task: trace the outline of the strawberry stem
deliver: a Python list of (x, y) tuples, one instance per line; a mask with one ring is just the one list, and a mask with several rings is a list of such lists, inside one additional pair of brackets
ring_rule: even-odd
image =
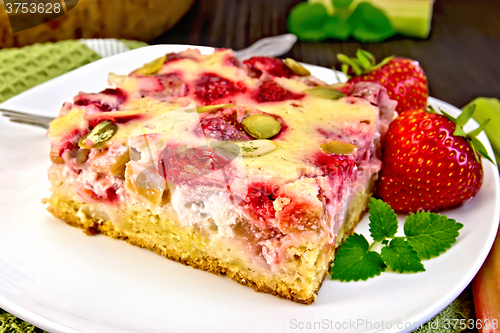
[(348, 76), (349, 76), (348, 72), (349, 66), (353, 70), (356, 76), (362, 75), (362, 71), (361, 67), (356, 58), (350, 58), (345, 55), (341, 54), (337, 54), (337, 58), (342, 64), (342, 71)]
[(456, 118), (456, 122), (458, 125), (463, 127), (472, 117), (474, 112), (475, 112), (475, 105), (471, 105), (471, 106), (462, 111), (462, 113)]
[(467, 132), (466, 134), (462, 127), (463, 126), (459, 126), (457, 123), (455, 130), (453, 134), (455, 136), (460, 136), (466, 138), (467, 136)]
[(481, 132), (484, 130), (491, 120), (492, 119), (486, 119), (481, 125), (474, 130), (466, 134), (471, 137), (475, 137)]
[(370, 73), (370, 72), (383, 66), (393, 59), (394, 56), (387, 57), (379, 63), (377, 64), (374, 56), (370, 52), (360, 49), (358, 49), (356, 53), (356, 57), (351, 58), (345, 55), (341, 54), (337, 54), (337, 58), (341, 63), (341, 70), (349, 79), (354, 71), (354, 76), (358, 76)]
[[(480, 162), (480, 157), (481, 155), (494, 164), (496, 163), (493, 160), (489, 155), (486, 149), (480, 140), (475, 137), (484, 130), (490, 121), (490, 119), (486, 119), (480, 126), (473, 130), (468, 133), (464, 131), (463, 127), (472, 117), (474, 113), (475, 109), (475, 105), (473, 105), (463, 110), (461, 114), (456, 118), (447, 113), (440, 108), (439, 109), (442, 115), (443, 115), (456, 124), (456, 126), (453, 135), (463, 137), (468, 141), (473, 151), (478, 162)], [(429, 105), (426, 111), (430, 113), (437, 113), (433, 107)]]
[[(489, 123), (491, 119), (487, 119), (477, 128), (473, 130), (466, 134), (463, 128), (471, 118), (473, 114), (476, 109), (476, 105), (471, 105), (462, 111), (458, 117), (456, 118), (439, 108), (440, 113), (450, 120), (455, 123), (455, 130), (453, 133), (454, 136), (460, 136), (466, 139), (469, 143), (476, 158), (478, 162), (481, 162), (481, 155), (489, 161), (494, 164), (493, 160), (488, 153), (482, 142), (475, 137), (484, 130)], [(433, 105), (428, 105), (425, 111), (428, 113), (433, 113), (440, 114), (431, 106)]]
[(438, 112), (434, 109), (432, 105), (428, 105), (426, 110), (424, 110), (428, 113), (434, 114), (438, 114)]
[(487, 150), (486, 149), (480, 140), (475, 137), (472, 137), (471, 140), (473, 149), (476, 155), (476, 157), (479, 161), (479, 154), (486, 158), (488, 160), (495, 165), (494, 161), (492, 159), (488, 154)]

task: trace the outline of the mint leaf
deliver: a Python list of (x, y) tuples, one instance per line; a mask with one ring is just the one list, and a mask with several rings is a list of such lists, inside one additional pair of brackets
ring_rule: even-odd
[(345, 41), (350, 35), (351, 31), (346, 19), (337, 16), (333, 16), (328, 19), (324, 27), (325, 38), (330, 38), (339, 39)]
[(349, 17), (348, 22), (351, 27), (352, 33), (355, 38), (362, 42), (378, 42), (394, 35), (396, 32), (392, 26), (385, 13), (368, 2), (360, 2), (357, 6), (351, 16)]
[(418, 212), (407, 217), (404, 226), (404, 232), (407, 238), (408, 243), (417, 251), (420, 257), (428, 259), (432, 256), (437, 256), (451, 246), (456, 240), (459, 234), (458, 230), (462, 228), (464, 224), (458, 223), (454, 220), (442, 215), (426, 212)]
[(330, 271), (332, 279), (337, 279), (341, 281), (351, 281), (366, 280), (379, 274), (385, 270), (385, 266), (379, 253), (371, 251), (369, 251), (369, 244), (364, 236), (354, 233), (353, 235), (349, 236), (338, 250), (335, 256), (334, 264)]
[[(370, 232), (374, 242), (370, 245), (364, 236), (356, 233), (348, 237), (344, 243), (337, 251), (333, 265), (330, 270), (331, 278), (343, 281), (352, 281), (365, 280), (381, 273), (388, 267), (396, 272), (415, 272), (426, 271), (421, 261), (423, 257), (427, 259), (433, 256), (437, 256), (451, 246), (456, 240), (463, 225), (445, 216), (427, 212), (418, 212), (407, 217), (404, 226), (405, 237), (395, 237), (398, 227), (397, 216), (388, 204), (371, 197), (369, 205)], [(382, 247), (380, 253), (371, 250), (373, 245), (379, 243)]]
[(317, 41), (325, 38), (325, 34), (324, 27), (329, 16), (325, 7), (319, 3), (311, 4), (307, 2), (302, 2), (292, 8), (288, 17), (287, 24), (288, 30), (292, 33), (297, 35), (301, 40), (308, 41)]
[(336, 8), (347, 8), (352, 4), (353, 0), (332, 0), (333, 6)]
[(371, 198), (368, 206), (370, 215), (369, 217), (370, 223), (370, 234), (374, 241), (381, 241), (387, 238), (394, 237), (398, 229), (398, 223), (397, 216), (392, 208), (386, 203), (381, 200), (377, 199)]
[(381, 252), (382, 258), (385, 264), (390, 267), (394, 271), (398, 271), (401, 273), (405, 271), (408, 272), (414, 272), (425, 271), (425, 269), (418, 254), (411, 245), (402, 238), (395, 238), (390, 242), (388, 246), (382, 248)]

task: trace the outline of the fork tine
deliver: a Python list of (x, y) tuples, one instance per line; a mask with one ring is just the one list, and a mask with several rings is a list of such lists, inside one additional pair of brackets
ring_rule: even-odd
[(4, 116), (10, 119), (16, 119), (30, 121), (39, 122), (49, 124), (52, 119), (47, 117), (42, 117), (30, 115), (19, 115), (15, 114), (3, 113), (3, 117)]
[(11, 122), (23, 124), (36, 126), (41, 127), (45, 129), (48, 129), (50, 124), (42, 122), (31, 121), (24, 119), (13, 118), (9, 118), (9, 119)]
[(15, 116), (18, 117), (43, 120), (45, 122), (49, 122), (54, 119), (54, 118), (43, 116), (28, 113), (16, 111), (5, 109), (0, 108), (0, 111), (4, 116), (11, 117)]

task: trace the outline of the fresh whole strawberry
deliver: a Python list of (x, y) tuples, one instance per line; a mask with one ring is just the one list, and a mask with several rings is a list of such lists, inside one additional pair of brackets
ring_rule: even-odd
[(396, 100), (398, 103), (396, 110), (399, 114), (406, 110), (425, 109), (427, 102), (428, 94), (427, 79), (422, 69), (417, 61), (406, 58), (396, 57), (391, 56), (385, 59), (379, 64), (375, 64), (375, 59), (373, 55), (366, 51), (358, 49), (356, 58), (350, 58), (342, 54), (337, 55), (338, 60), (342, 63), (342, 71), (348, 76), (352, 75), (347, 82), (354, 83), (362, 81), (366, 81), (378, 83), (385, 87), (391, 99)]
[(458, 206), (476, 195), (482, 183), (483, 172), (480, 155), (492, 161), (482, 144), (476, 137), (487, 124), (489, 120), (485, 122), (475, 130), (466, 134), (462, 127), (471, 117), (474, 109), (470, 108), (466, 110), (456, 119), (443, 112), (444, 115), (438, 114), (431, 108), (427, 112), (423, 110), (413, 110), (404, 112), (391, 123), (386, 136), (383, 154), (383, 164), (378, 187), (378, 194), (382, 200), (388, 203), (398, 213), (416, 212), (420, 210), (431, 211), (444, 210)]

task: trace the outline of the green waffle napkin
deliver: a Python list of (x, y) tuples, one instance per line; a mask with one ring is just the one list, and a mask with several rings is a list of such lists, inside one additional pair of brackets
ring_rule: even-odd
[(103, 40), (72, 40), (53, 43), (37, 44), (21, 48), (12, 48), (0, 50), (0, 103), (34, 86), (72, 70), (101, 58), (147, 45), (146, 43), (133, 41), (125, 41), (110, 39)]
[(44, 332), (44, 331), (30, 324), (25, 322), (6, 312), (0, 309), (0, 333), (35, 333)]
[[(0, 50), (0, 102), (1, 102), (43, 82), (101, 58), (147, 45), (145, 43), (133, 41), (113, 40), (75, 40), (52, 43), (38, 44), (21, 48), (4, 49)], [(458, 298), (427, 324), (415, 331), (419, 333), (438, 333), (461, 332), (458, 327), (454, 330), (445, 328), (447, 320), (456, 319), (474, 319), (472, 300), (469, 289), (466, 289)], [(43, 332), (43, 331), (31, 325), (0, 309), (0, 333), (10, 333)]]

